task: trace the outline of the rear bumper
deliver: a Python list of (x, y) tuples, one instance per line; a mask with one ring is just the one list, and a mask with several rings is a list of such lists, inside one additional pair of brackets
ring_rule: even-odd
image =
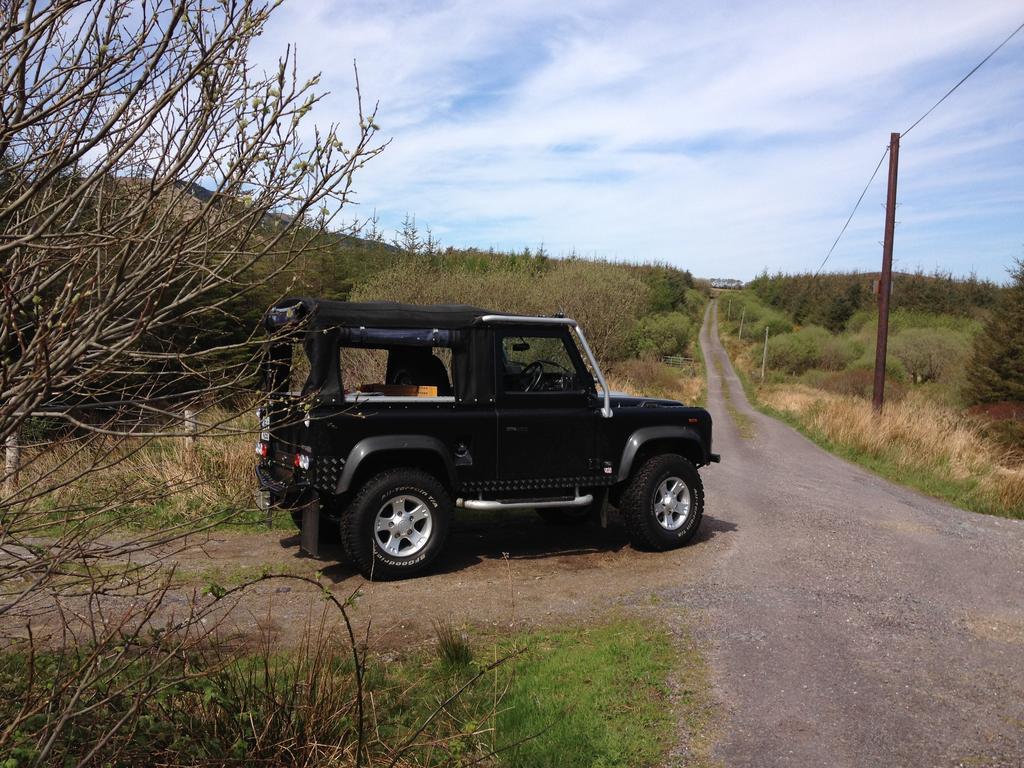
[(274, 478), (269, 467), (260, 464), (255, 467), (258, 488), (260, 492), (267, 492), (279, 498), (284, 496), (287, 490), (287, 484), (283, 481)]
[(309, 482), (304, 479), (294, 479), (290, 481), (274, 477), (272, 467), (260, 464), (256, 466), (255, 473), (257, 480), (256, 500), (259, 507), (265, 511), (271, 508), (296, 509), (310, 499), (311, 489)]

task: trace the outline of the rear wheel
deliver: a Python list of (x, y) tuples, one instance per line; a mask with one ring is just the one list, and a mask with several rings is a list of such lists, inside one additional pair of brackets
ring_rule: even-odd
[(674, 454), (661, 454), (647, 458), (636, 471), (623, 491), (620, 506), (633, 546), (662, 551), (682, 546), (692, 539), (699, 528), (703, 511), (703, 488), (699, 474), (693, 464), (682, 456)]
[(363, 486), (341, 518), (340, 530), (345, 553), (365, 576), (374, 580), (391, 580), (412, 577), (426, 570), (442, 549), (448, 534), (452, 513), (452, 503), (442, 484), (428, 473), (412, 468), (400, 468), (387, 471), (373, 477)]

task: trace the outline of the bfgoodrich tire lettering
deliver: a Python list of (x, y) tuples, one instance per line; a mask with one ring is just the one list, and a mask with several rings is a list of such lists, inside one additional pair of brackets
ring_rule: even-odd
[[(663, 551), (684, 545), (694, 537), (701, 523), (704, 497), (701, 479), (694, 465), (682, 456), (674, 454), (661, 454), (647, 458), (630, 479), (622, 494), (620, 508), (633, 545), (639, 548)], [(666, 497), (673, 501), (666, 514)]]
[(452, 503), (442, 484), (428, 473), (412, 468), (397, 468), (376, 475), (363, 486), (341, 518), (341, 538), (346, 554), (363, 575), (374, 580), (391, 580), (412, 577), (426, 570), (442, 549), (448, 534), (452, 513)]

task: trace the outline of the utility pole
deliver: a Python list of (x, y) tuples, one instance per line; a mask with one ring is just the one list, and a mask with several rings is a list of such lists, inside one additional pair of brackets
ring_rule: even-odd
[(882, 267), (879, 286), (879, 315), (872, 405), (877, 414), (883, 409), (890, 297), (891, 291), (893, 245), (894, 236), (898, 161), (900, 133), (892, 132), (890, 139), (888, 186), (884, 234)]
[(738, 336), (740, 341), (742, 341), (742, 334), (745, 317), (745, 304), (741, 316), (741, 320), (739, 328), (739, 332)]
[(765, 378), (768, 343), (769, 328), (766, 324), (765, 331), (764, 349), (763, 353), (761, 373), (761, 381), (763, 382)]

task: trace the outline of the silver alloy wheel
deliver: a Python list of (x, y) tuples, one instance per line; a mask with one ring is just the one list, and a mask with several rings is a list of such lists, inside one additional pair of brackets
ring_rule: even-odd
[(428, 504), (417, 496), (403, 494), (388, 500), (380, 509), (375, 520), (375, 544), (388, 555), (406, 557), (416, 554), (426, 546), (431, 536), (433, 521), (431, 510)]
[(654, 495), (653, 511), (658, 522), (667, 531), (675, 531), (684, 525), (689, 516), (691, 507), (691, 499), (689, 487), (682, 479), (671, 475), (659, 485)]

